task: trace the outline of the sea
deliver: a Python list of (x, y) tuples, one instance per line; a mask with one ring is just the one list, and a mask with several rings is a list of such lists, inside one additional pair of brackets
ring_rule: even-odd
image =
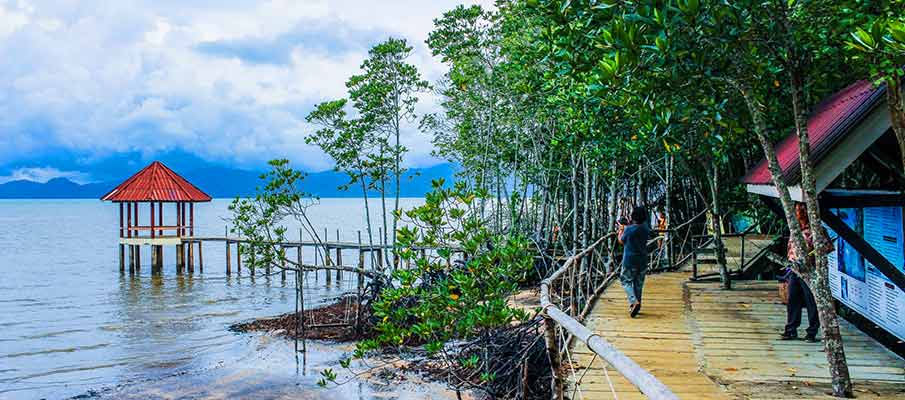
[[(441, 384), (401, 380), (387, 384), (356, 378), (360, 371), (344, 372), (338, 362), (351, 352), (353, 345), (308, 341), (305, 353), (297, 352), (293, 341), (271, 335), (239, 333), (227, 329), (235, 323), (294, 311), (294, 279), (282, 281), (279, 276), (250, 278), (246, 268), (241, 275), (225, 273), (225, 248), (222, 242), (205, 244), (203, 251), (204, 272), (177, 274), (172, 247), (164, 249), (164, 268), (161, 274), (151, 274), (149, 249), (144, 249), (140, 274), (120, 273), (118, 261), (118, 206), (96, 200), (29, 200), (0, 200), (0, 399), (133, 398), (137, 399), (206, 398), (304, 398), (308, 399), (433, 398), (449, 396)], [(338, 232), (342, 240), (356, 241), (360, 230), (366, 241), (363, 200), (351, 199), (322, 199), (308, 210), (312, 224), (334, 241)], [(223, 236), (229, 221), (228, 199), (195, 204), (195, 236)], [(304, 278), (306, 308), (330, 301), (352, 287), (346, 282), (325, 283), (323, 276), (317, 277)], [(327, 368), (339, 373), (338, 383), (322, 388), (317, 383)], [(421, 205), (423, 199), (402, 199), (403, 209)], [(370, 202), (372, 215), (379, 215), (379, 201)], [(287, 222), (291, 239), (299, 227)], [(148, 217), (147, 205), (140, 211), (142, 219)], [(174, 211), (165, 209), (165, 218), (171, 218)], [(314, 253), (305, 254), (306, 261), (313, 261)], [(363, 369), (374, 365), (354, 364)]]

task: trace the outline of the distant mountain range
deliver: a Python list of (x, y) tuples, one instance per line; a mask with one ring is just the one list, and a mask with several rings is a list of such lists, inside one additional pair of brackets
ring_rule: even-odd
[[(34, 199), (45, 198), (49, 199), (72, 198), (99, 198), (118, 185), (122, 180), (117, 181), (81, 184), (75, 183), (65, 178), (56, 178), (43, 183), (24, 180), (12, 181), (0, 184), (0, 199)], [(256, 187), (261, 185), (260, 172), (217, 167), (211, 167), (189, 171), (176, 171), (214, 198), (230, 198), (253, 195)], [(453, 164), (442, 164), (428, 168), (415, 168), (408, 171), (402, 185), (401, 196), (406, 197), (423, 197), (425, 193), (431, 190), (431, 181), (442, 177), (448, 182), (452, 181), (455, 171)], [(353, 188), (348, 191), (342, 191), (337, 188), (348, 182), (348, 176), (344, 173), (332, 171), (309, 173), (302, 183), (303, 190), (321, 197), (361, 197), (361, 191)]]

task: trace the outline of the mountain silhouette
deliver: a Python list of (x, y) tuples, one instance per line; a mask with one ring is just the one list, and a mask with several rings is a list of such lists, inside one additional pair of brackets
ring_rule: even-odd
[[(28, 199), (99, 198), (119, 184), (122, 180), (83, 184), (79, 184), (64, 178), (55, 178), (43, 183), (25, 180), (10, 181), (0, 185), (0, 199)], [(256, 187), (261, 186), (263, 182), (260, 178), (262, 171), (252, 171), (219, 167), (208, 167), (187, 171), (176, 171), (214, 198), (229, 198), (254, 195)], [(320, 197), (361, 197), (361, 192), (356, 185), (345, 192), (338, 188), (350, 181), (345, 173), (333, 171), (324, 171), (315, 173), (309, 173), (302, 182), (301, 187), (304, 191)], [(453, 180), (455, 169), (452, 164), (442, 164), (427, 168), (414, 168), (407, 171), (402, 183), (401, 197), (423, 197), (425, 193), (431, 191), (431, 180), (442, 178), (449, 182)], [(392, 192), (392, 177), (387, 183), (387, 192)], [(392, 196), (393, 192), (386, 195)]]

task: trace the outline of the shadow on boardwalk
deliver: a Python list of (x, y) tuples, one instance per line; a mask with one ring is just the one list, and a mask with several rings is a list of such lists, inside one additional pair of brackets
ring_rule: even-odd
[[(638, 319), (629, 318), (624, 294), (619, 284), (611, 286), (597, 303), (587, 321), (587, 326), (609, 341), (666, 384), (682, 399), (805, 399), (832, 398), (825, 395), (830, 389), (827, 365), (821, 345), (797, 341), (780, 341), (778, 337), (785, 322), (785, 306), (780, 303), (775, 282), (741, 281), (735, 283), (736, 290), (724, 291), (711, 283), (688, 283), (686, 271), (650, 275), (645, 286), (644, 305)], [(841, 320), (848, 359), (858, 398), (905, 398), (905, 361), (846, 322)], [(579, 389), (570, 384), (571, 399), (614, 399), (629, 400), (646, 398), (612, 368), (605, 370), (599, 357), (587, 368), (594, 355), (582, 345), (577, 345), (570, 354), (574, 375), (571, 380), (580, 380)]]

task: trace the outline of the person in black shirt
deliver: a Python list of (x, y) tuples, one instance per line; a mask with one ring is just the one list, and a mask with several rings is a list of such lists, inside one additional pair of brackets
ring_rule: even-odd
[(627, 295), (630, 316), (634, 318), (640, 312), (643, 288), (648, 262), (647, 242), (650, 238), (651, 230), (647, 223), (647, 210), (643, 207), (634, 207), (631, 214), (631, 224), (627, 224), (628, 221), (620, 221), (619, 232), (619, 242), (624, 245), (620, 280)]

